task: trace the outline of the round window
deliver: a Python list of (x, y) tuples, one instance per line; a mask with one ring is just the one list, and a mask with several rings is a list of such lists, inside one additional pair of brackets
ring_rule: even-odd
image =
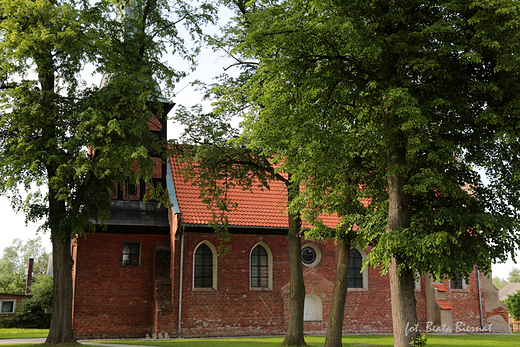
[(304, 247), (303, 249), (302, 247), (301, 256), (302, 262), (307, 265), (309, 265), (315, 262), (316, 258), (316, 253), (314, 249), (310, 247)]
[(318, 264), (321, 258), (321, 254), (318, 247), (314, 244), (311, 243), (304, 245), (301, 250), (301, 260), (304, 265), (309, 266), (314, 266)]

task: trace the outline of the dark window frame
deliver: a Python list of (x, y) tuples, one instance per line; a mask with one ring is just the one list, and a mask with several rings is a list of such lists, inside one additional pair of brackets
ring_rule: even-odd
[(453, 289), (464, 289), (464, 280), (460, 274), (459, 272), (455, 272), (452, 277), (454, 278), (450, 279), (450, 288)]
[(195, 289), (214, 288), (214, 270), (213, 251), (207, 244), (203, 243), (196, 248), (194, 256), (194, 265), (193, 284)]
[(309, 266), (313, 265), (316, 261), (318, 257), (316, 250), (313, 247), (309, 246), (303, 246), (301, 250), (301, 262), (305, 265)]
[[(12, 314), (15, 312), (16, 304), (16, 300), (13, 300), (8, 299), (4, 300), (0, 300), (0, 314)], [(9, 311), (5, 311), (3, 310), (4, 306), (4, 303), (10, 303), (11, 305), (11, 310)]]
[(122, 265), (125, 266), (138, 266), (142, 263), (140, 262), (141, 258), (141, 243), (137, 242), (124, 242), (123, 244), (122, 261)]
[(361, 271), (363, 259), (361, 253), (356, 248), (351, 248), (350, 251), (349, 274), (348, 277), (348, 288), (364, 288), (363, 283), (363, 272)]
[(128, 180), (126, 180), (125, 183), (124, 190), (124, 194), (125, 196), (134, 197), (138, 197), (139, 195), (139, 184), (135, 184), (131, 182)]
[(251, 252), (250, 261), (250, 278), (251, 288), (269, 288), (269, 256), (267, 250), (261, 245), (256, 245)]

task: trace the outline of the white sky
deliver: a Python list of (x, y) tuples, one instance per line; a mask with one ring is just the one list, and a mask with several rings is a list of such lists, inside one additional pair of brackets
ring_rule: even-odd
[[(181, 81), (176, 89), (176, 97), (173, 101), (178, 105), (181, 104), (188, 107), (201, 102), (202, 95), (189, 86), (190, 82), (198, 79), (207, 82), (211, 82), (212, 78), (217, 76), (222, 73), (224, 68), (229, 66), (231, 60), (225, 57), (225, 53), (215, 53), (208, 49), (204, 49), (201, 54), (197, 70), (184, 80)], [(25, 225), (25, 219), (23, 214), (17, 214), (13, 211), (7, 198), (0, 196), (0, 219), (3, 226), (0, 229), (0, 253), (5, 247), (10, 246), (15, 238), (19, 238), (25, 241), (37, 236), (36, 231), (39, 224), (33, 224)], [(510, 260), (505, 263), (493, 265), (493, 276), (497, 276), (506, 280), (513, 267), (520, 267)], [(168, 126), (168, 139), (178, 138), (182, 130), (180, 125), (169, 121)], [(38, 234), (41, 238), (44, 246), (50, 251), (52, 250), (49, 234)], [(91, 83), (99, 83), (102, 78), (97, 76)], [(205, 111), (210, 111), (210, 104), (204, 104)], [(172, 64), (184, 64), (180, 60)], [(225, 18), (229, 18), (230, 14), (226, 11)], [(520, 252), (517, 252), (516, 258), (520, 259)], [(209, 30), (216, 31), (216, 27)], [(171, 112), (175, 112), (175, 107)]]

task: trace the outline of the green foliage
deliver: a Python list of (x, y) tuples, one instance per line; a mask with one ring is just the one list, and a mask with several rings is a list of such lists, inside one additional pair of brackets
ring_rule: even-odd
[(0, 261), (0, 277), (0, 292), (5, 293), (15, 293), (19, 294), (25, 292), (25, 285), (26, 283), (24, 274), (22, 273), (4, 272), (5, 270), (4, 262)]
[[(153, 185), (152, 174), (156, 164), (152, 157), (167, 158), (167, 143), (151, 133), (148, 123), (152, 117), (165, 118), (163, 105), (169, 102), (163, 98), (172, 96), (173, 86), (186, 73), (169, 66), (166, 52), (179, 55), (192, 67), (199, 49), (203, 26), (215, 18), (216, 9), (209, 1), (185, 2), (181, 0), (92, 1), (80, 0), (8, 0), (0, 3), (0, 194), (8, 197), (16, 210), (23, 211), (29, 221), (44, 221), (43, 228), (49, 230), (56, 256), (61, 249), (70, 250), (67, 246), (71, 239), (102, 227), (108, 217), (115, 182), (142, 182), (150, 187), (148, 197), (169, 204), (165, 187)], [(58, 331), (72, 325), (57, 320), (72, 320), (68, 313), (58, 317), (49, 336), (52, 343), (73, 341), (72, 331)], [(55, 259), (55, 283), (70, 283), (70, 257)], [(81, 77), (93, 64), (96, 72), (104, 76), (101, 86), (88, 85)], [(60, 307), (71, 307), (72, 293), (63, 293), (54, 300), (62, 300)], [(191, 42), (180, 36), (178, 25), (184, 26)]]
[[(490, 271), (490, 260), (501, 260), (518, 248), (518, 215), (509, 208), (519, 202), (503, 194), (507, 184), (484, 186), (474, 163), (486, 165), (480, 153), (496, 145), (496, 128), (489, 123), (514, 107), (518, 94), (511, 91), (518, 81), (514, 68), (518, 54), (515, 39), (519, 34), (518, 5), (515, 1), (426, 3), (422, 1), (383, 2), (281, 0), (252, 2), (231, 1), (228, 5), (240, 15), (226, 27), (225, 37), (214, 40), (215, 46), (231, 52), (241, 73), (238, 78), (222, 77), (212, 90), (217, 112), (241, 114), (244, 118), (240, 144), (277, 160), (281, 170), (292, 173), (292, 182), (306, 188), (288, 210), (299, 211), (310, 224), (319, 224), (319, 213), (336, 213), (343, 218), (343, 224), (354, 223), (360, 227), (366, 240), (374, 246), (367, 260), (374, 265), (387, 265), (392, 256), (400, 260), (400, 270), (412, 270), (440, 277), (457, 272), (469, 275), (476, 263), (483, 272)], [(389, 189), (387, 179), (393, 173), (405, 181), (399, 193), (406, 196), (408, 206), (400, 206), (409, 216), (402, 227), (385, 230), (384, 222), (393, 201), (387, 202)], [(331, 234), (323, 229), (308, 236), (317, 237)], [(516, 112), (509, 124), (519, 121)], [(472, 183), (471, 189), (460, 188)], [(519, 156), (509, 151), (512, 159)], [(515, 194), (511, 188), (506, 194)]]
[[(298, 197), (289, 201), (288, 212), (298, 213), (311, 225), (318, 226), (305, 235), (317, 239), (336, 236), (355, 223), (362, 232), (359, 243), (373, 246), (365, 261), (387, 272), (392, 258), (398, 266), (397, 272), (430, 273), (435, 279), (461, 272), (466, 280), (476, 264), (483, 273), (490, 272), (492, 261), (502, 260), (519, 248), (520, 240), (517, 235), (519, 216), (513, 208), (518, 205), (518, 190), (508, 189), (502, 175), (500, 184), (484, 185), (475, 164), (487, 166), (492, 162), (496, 172), (510, 170), (503, 153), (517, 160), (520, 151), (501, 151), (501, 160), (485, 161), (480, 153), (496, 147), (497, 137), (491, 118), (498, 117), (517, 126), (520, 118), (515, 115), (512, 121), (503, 116), (507, 104), (511, 112), (518, 112), (518, 69), (512, 67), (520, 55), (516, 41), (520, 33), (519, 5), (515, 0), (434, 2), (399, 0), (390, 2), (286, 0), (261, 1), (224, 1), (239, 15), (226, 27), (224, 37), (213, 39), (215, 46), (231, 53), (240, 71), (239, 77), (221, 77), (210, 93), (216, 98), (216, 114), (243, 115), (242, 132), (237, 144), (273, 160), (280, 172), (290, 173), (291, 185), (303, 188)], [(324, 225), (320, 217), (322, 213), (336, 213), (342, 220), (335, 229)], [(504, 131), (517, 144), (518, 131), (512, 126)], [(404, 341), (402, 328), (397, 330), (397, 343)], [(405, 324), (403, 315), (398, 315), (396, 326)], [(408, 319), (414, 319), (415, 311), (409, 311)], [(400, 291), (394, 286), (391, 293)]]
[(51, 314), (53, 294), (53, 281), (51, 276), (42, 276), (36, 283), (31, 286), (31, 293), (32, 297), (23, 301), (16, 316), (17, 327), (24, 328), (32, 328), (45, 329), (50, 327)]
[(46, 273), (49, 259), (49, 254), (46, 249), (41, 246), (41, 237), (27, 240), (25, 244), (19, 239), (15, 239), (12, 244), (4, 249), (2, 257), (0, 260), (0, 292), (9, 293), (24, 293), (25, 291), (27, 268), (29, 258), (34, 258), (33, 271), (33, 278), (37, 280)]
[(17, 312), (16, 316), (2, 322), (4, 326), (9, 327), (25, 328), (44, 329), (48, 329), (50, 326), (52, 303), (53, 291), (53, 281), (51, 276), (42, 276), (31, 287), (31, 297), (23, 300)]
[(509, 314), (515, 319), (520, 320), (520, 292), (507, 296), (509, 297), (503, 302), (507, 305)]
[(509, 284), (510, 283), (520, 283), (520, 269), (514, 268), (510, 271), (508, 279)]
[(502, 279), (500, 278), (495, 276), (492, 280), (493, 284), (497, 289), (500, 289), (510, 282), (506, 281), (508, 280)]
[[(155, 109), (155, 118), (164, 117), (160, 101), (164, 94), (170, 95), (175, 82), (186, 73), (167, 66), (165, 54), (167, 48), (193, 63), (198, 50), (196, 41), (191, 50), (179, 35), (175, 24), (182, 23), (194, 40), (202, 35), (202, 25), (214, 19), (215, 9), (209, 4), (190, 5), (181, 1), (137, 1), (122, 10), (125, 14), (116, 16), (117, 8), (104, 1), (94, 3), (70, 0), (62, 2), (17, 0), (2, 3), (0, 8), (3, 18), (0, 29), (3, 39), (0, 45), (1, 67), (4, 83), (0, 95), (0, 100), (3, 110), (0, 120), (0, 194), (7, 195), (17, 209), (25, 211), (28, 220), (48, 220), (43, 227), (50, 228), (53, 235), (69, 238), (93, 229), (92, 219), (101, 224), (107, 217), (113, 181), (138, 180), (150, 181), (154, 163), (150, 158), (151, 152), (160, 157), (165, 157), (166, 144), (160, 142), (149, 132), (150, 106)], [(88, 63), (94, 64), (98, 72), (106, 74), (102, 88), (88, 86), (78, 77)], [(65, 204), (58, 216), (50, 216), (49, 199)], [(29, 196), (24, 200), (18, 192), (19, 187), (28, 190)], [(150, 198), (157, 198), (164, 192), (158, 186)], [(157, 86), (160, 81), (165, 87), (161, 93)]]
[(422, 334), (419, 334), (415, 339), (410, 342), (410, 346), (413, 347), (422, 347), (427, 345), (427, 339), (426, 335)]

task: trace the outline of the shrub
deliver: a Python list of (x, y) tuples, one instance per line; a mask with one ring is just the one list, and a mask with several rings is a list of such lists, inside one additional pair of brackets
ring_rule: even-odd
[(410, 342), (410, 346), (413, 347), (421, 347), (426, 346), (427, 340), (427, 339), (426, 335), (422, 334), (419, 334), (415, 339)]
[(520, 292), (507, 296), (509, 297), (503, 301), (507, 305), (509, 314), (515, 319), (520, 320)]
[(53, 279), (49, 276), (41, 276), (36, 283), (31, 286), (31, 291), (32, 297), (24, 300), (22, 302), (16, 316), (10, 319), (10, 322), (5, 322), (12, 327), (25, 328), (35, 328), (46, 329), (50, 327), (50, 323), (51, 315), (50, 311), (52, 307)]

